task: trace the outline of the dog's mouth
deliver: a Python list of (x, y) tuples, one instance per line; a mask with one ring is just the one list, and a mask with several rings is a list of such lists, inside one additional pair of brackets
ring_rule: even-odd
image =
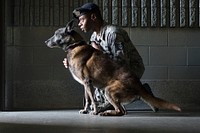
[(44, 42), (46, 43), (46, 45), (50, 48), (62, 48), (62, 45), (65, 45), (60, 42), (61, 41), (57, 42), (53, 42), (49, 40), (48, 40)]
[(59, 43), (61, 44), (53, 43), (49, 43), (51, 44), (47, 43), (47, 46), (50, 48), (62, 48), (65, 52), (69, 50), (67, 49), (70, 49), (71, 45), (67, 43)]
[(54, 48), (59, 46), (56, 45), (56, 43), (52, 43), (48, 42), (46, 43), (45, 41), (46, 45), (50, 48)]

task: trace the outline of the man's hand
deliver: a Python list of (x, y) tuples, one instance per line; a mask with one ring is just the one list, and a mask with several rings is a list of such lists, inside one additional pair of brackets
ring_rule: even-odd
[(102, 51), (102, 50), (101, 46), (95, 43), (96, 42), (91, 42), (91, 46), (98, 50)]
[(64, 58), (63, 63), (66, 69), (67, 67), (68, 69), (69, 64), (68, 63), (67, 58)]

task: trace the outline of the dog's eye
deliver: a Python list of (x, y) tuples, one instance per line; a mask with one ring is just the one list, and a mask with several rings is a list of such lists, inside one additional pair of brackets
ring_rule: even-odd
[(55, 34), (56, 38), (62, 38), (61, 34), (56, 34), (56, 36)]
[(60, 35), (56, 36), (59, 38), (62, 38), (62, 36)]
[(62, 33), (61, 36), (63, 37), (65, 37), (69, 34), (65, 33)]
[(63, 37), (65, 37), (67, 35), (64, 33), (60, 35)]

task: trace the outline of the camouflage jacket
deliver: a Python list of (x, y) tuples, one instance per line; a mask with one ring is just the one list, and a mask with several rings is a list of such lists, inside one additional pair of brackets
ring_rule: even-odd
[(102, 50), (110, 56), (113, 60), (120, 61), (125, 61), (126, 63), (135, 74), (140, 78), (142, 77), (144, 70), (144, 66), (143, 61), (141, 57), (131, 41), (126, 31), (121, 28), (118, 27), (113, 25), (104, 24), (104, 26), (102, 27), (99, 35), (95, 32), (91, 35), (90, 42), (94, 42), (101, 47)]

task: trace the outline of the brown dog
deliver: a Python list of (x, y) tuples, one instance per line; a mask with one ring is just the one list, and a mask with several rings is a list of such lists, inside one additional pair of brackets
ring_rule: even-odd
[(106, 98), (113, 106), (116, 110), (108, 110), (99, 114), (104, 116), (111, 115), (118, 115), (118, 116), (126, 114), (126, 112), (122, 105), (122, 104), (129, 103), (139, 97), (140, 98), (150, 105), (158, 108), (169, 109), (178, 111), (182, 111), (179, 107), (174, 104), (165, 101), (161, 99), (148, 94), (142, 85), (139, 79), (137, 79), (135, 75), (129, 71), (127, 67), (124, 64), (123, 66), (112, 60), (107, 55), (100, 51), (87, 44), (79, 34), (72, 29), (73, 21), (70, 21), (66, 27), (58, 29), (53, 36), (46, 41), (47, 46), (51, 48), (58, 47), (62, 49), (67, 52), (67, 58), (69, 66), (70, 71), (75, 80), (76, 80), (84, 86), (85, 90), (85, 95), (86, 103), (84, 109), (79, 112), (82, 113), (86, 113), (89, 105), (89, 98), (91, 101), (92, 106), (93, 104), (93, 109), (92, 114), (97, 114), (97, 108), (94, 100), (92, 91), (94, 86), (100, 89), (104, 89)]

